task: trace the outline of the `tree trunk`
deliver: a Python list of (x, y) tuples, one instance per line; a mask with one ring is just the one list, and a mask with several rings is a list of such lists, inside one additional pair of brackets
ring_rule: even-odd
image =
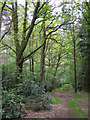
[(74, 74), (75, 86), (75, 93), (77, 93), (77, 87), (76, 74), (76, 61), (75, 56), (76, 58), (75, 53), (75, 43), (74, 30), (74, 23), (73, 25), (73, 36), (74, 48)]
[(34, 58), (32, 56), (32, 71), (34, 74)]
[(46, 41), (46, 37), (45, 26), (45, 22), (43, 22), (43, 35), (44, 43), (41, 53), (41, 64), (40, 77), (40, 82), (44, 81), (43, 80), (45, 69), (44, 71), (45, 67), (44, 69), (45, 63), (45, 51)]
[(16, 73), (15, 84), (18, 84), (22, 79), (23, 66), (23, 62), (19, 63), (21, 62), (17, 59), (16, 60)]
[(30, 62), (30, 73), (32, 69), (31, 66), (32, 68), (31, 63), (31, 56), (29, 60)]
[(55, 77), (58, 69), (61, 56), (61, 53), (58, 54), (58, 59), (55, 71), (54, 75)]

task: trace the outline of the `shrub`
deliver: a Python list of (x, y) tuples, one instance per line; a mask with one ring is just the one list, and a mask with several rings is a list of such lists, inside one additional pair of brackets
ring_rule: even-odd
[(2, 92), (2, 109), (3, 107), (2, 114), (2, 118), (18, 118), (24, 115), (25, 115), (25, 110), (24, 112), (25, 107), (25, 103), (24, 105), (21, 100), (22, 96), (18, 95), (16, 95), (13, 91), (9, 90), (10, 91), (4, 90)]
[(17, 91), (17, 94), (25, 96), (25, 98), (27, 98), (28, 99), (30, 104), (28, 105), (33, 106), (30, 108), (34, 110), (49, 109), (50, 106), (48, 105), (51, 103), (51, 99), (49, 95), (47, 94), (49, 93), (46, 93), (43, 85), (42, 84), (40, 85), (39, 83), (35, 83), (35, 81), (31, 81), (30, 79), (27, 79), (20, 84), (18, 84), (14, 90)]
[(71, 84), (66, 84), (61, 87), (63, 89), (68, 89), (68, 90), (73, 88)]
[(2, 67), (2, 85), (4, 89), (6, 86), (7, 89), (11, 89), (14, 83), (15, 77), (15, 68), (14, 63), (10, 63), (12, 64), (5, 64), (7, 65), (3, 64)]
[[(18, 117), (22, 115), (23, 115), (24, 111), (21, 110), (24, 110), (23, 105), (28, 105), (29, 102), (31, 107), (32, 106), (33, 106), (32, 109), (35, 110), (48, 109), (50, 108), (49, 104), (51, 101), (51, 99), (47, 93), (45, 92), (44, 85), (43, 83), (40, 83), (34, 80), (36, 79), (34, 75), (32, 74), (34, 73), (27, 74), (27, 69), (24, 69), (22, 80), (21, 82), (14, 86), (14, 89), (12, 85), (14, 84), (15, 76), (15, 66), (11, 63), (12, 64), (3, 65), (3, 117), (9, 118), (9, 117), (11, 118)], [(19, 111), (17, 115), (17, 110), (21, 111), (20, 112)]]

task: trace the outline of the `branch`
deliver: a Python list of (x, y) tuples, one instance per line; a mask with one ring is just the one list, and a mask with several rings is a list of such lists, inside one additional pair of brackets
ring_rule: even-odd
[(56, 8), (60, 7), (65, 4), (71, 4), (68, 2), (64, 2), (58, 6), (53, 8), (52, 10), (56, 9)]
[(67, 24), (67, 22), (65, 22), (63, 23), (56, 28), (56, 29), (52, 31), (47, 34), (47, 37), (53, 33), (54, 32), (55, 32), (60, 28), (62, 28), (60, 27)]
[(24, 62), (36, 52), (41, 48), (43, 47), (44, 43), (43, 44), (33, 51), (28, 55), (21, 60), (21, 62)]
[(36, 21), (38, 12), (38, 9), (40, 5), (40, 2), (37, 2), (36, 8), (35, 8), (32, 20), (30, 26), (29, 30), (25, 39), (26, 40), (22, 40), (21, 45), (21, 47), (18, 54), (19, 58), (20, 59), (23, 53), (23, 52), (25, 49), (27, 45), (29, 39), (33, 30), (35, 21)]
[(46, 3), (45, 1), (39, 9), (38, 12), (41, 10)]
[(33, 1), (32, 3), (34, 6), (35, 7), (36, 7)]
[[(38, 22), (35, 24), (33, 25), (37, 25), (42, 22), (47, 20), (49, 19), (44, 19), (46, 20), (42, 20)], [(25, 30), (27, 31), (31, 26), (31, 25)]]
[(33, 25), (36, 25), (44, 21), (48, 20), (49, 19), (45, 19), (40, 21)]
[(67, 25), (72, 24), (78, 19), (80, 18), (76, 18), (75, 20), (70, 23), (66, 22), (65, 22), (60, 25), (55, 26), (58, 27), (56, 29), (50, 32), (46, 35), (47, 37), (46, 38), (54, 32), (55, 32), (59, 29), (64, 25)]
[(12, 47), (5, 43), (2, 42), (0, 43), (7, 47), (11, 49), (15, 54), (16, 52)]
[(3, 35), (0, 40), (0, 43), (2, 41), (6, 34), (8, 34), (8, 33), (10, 29), (9, 27), (8, 31), (6, 31)]
[(64, 46), (59, 42), (55, 39), (50, 37), (51, 38), (46, 38), (49, 39), (56, 41), (55, 42), (59, 44), (63, 47), (66, 47)]
[(1, 14), (2, 13), (6, 4), (6, 1), (8, 0), (6, 0), (3, 5), (1, 10)]
[(7, 8), (11, 10), (13, 9), (7, 5), (6, 6)]

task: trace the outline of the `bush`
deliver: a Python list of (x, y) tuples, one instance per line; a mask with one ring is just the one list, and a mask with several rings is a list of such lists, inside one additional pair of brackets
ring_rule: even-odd
[(2, 67), (2, 85), (4, 89), (6, 86), (7, 89), (11, 89), (13, 86), (15, 78), (15, 67), (14, 63), (10, 63), (12, 64), (5, 64), (7, 65), (3, 64)]
[[(11, 64), (3, 65), (3, 117), (6, 118), (15, 118), (15, 117), (17, 118), (21, 116), (25, 113), (24, 110), (24, 106), (30, 104), (28, 105), (33, 106), (30, 108), (34, 110), (49, 109), (50, 107), (51, 99), (47, 93), (45, 92), (44, 85), (43, 83), (40, 83), (34, 80), (38, 78), (34, 76), (33, 73), (27, 74), (27, 69), (24, 69), (22, 80), (21, 82), (14, 86), (14, 89), (12, 85), (14, 84), (15, 76), (16, 72), (15, 74), (15, 67), (12, 62)], [(17, 115), (17, 111), (19, 111), (18, 113)]]
[(73, 88), (71, 84), (66, 84), (61, 87), (63, 89), (68, 89), (69, 90)]
[(30, 79), (26, 79), (26, 80), (19, 84), (18, 84), (14, 90), (17, 91), (17, 94), (25, 96), (25, 98), (27, 98), (28, 99), (30, 104), (28, 104), (32, 107), (30, 108), (36, 111), (37, 110), (45, 109), (49, 109), (50, 106), (48, 105), (51, 103), (51, 99), (49, 95), (47, 94), (49, 93), (46, 93), (43, 85), (42, 84), (40, 85), (39, 83), (35, 83), (35, 81), (31, 81)]
[(16, 95), (13, 91), (9, 90), (10, 91), (4, 90), (2, 92), (2, 109), (3, 107), (2, 114), (2, 118), (18, 118), (24, 115), (25, 115), (25, 110), (24, 112), (25, 107), (25, 103), (24, 105), (21, 100), (22, 96), (18, 95)]
[[(32, 99), (34, 100), (33, 103), (31, 102), (30, 106), (32, 106), (31, 109), (35, 111), (42, 110), (49, 110), (51, 108), (50, 105), (51, 101), (51, 97), (46, 93), (44, 94), (42, 94), (36, 97), (34, 98), (36, 99)], [(31, 101), (32, 101), (33, 100), (31, 100)]]

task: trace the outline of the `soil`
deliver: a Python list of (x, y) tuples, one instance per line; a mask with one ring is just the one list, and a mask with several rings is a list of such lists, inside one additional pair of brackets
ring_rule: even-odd
[[(70, 99), (72, 99), (76, 101), (77, 102), (81, 102), (82, 103), (82, 101), (78, 100), (77, 101), (74, 97), (73, 99), (73, 96), (68, 90), (63, 93), (63, 91), (61, 91), (58, 93), (53, 93), (53, 96), (58, 96), (58, 99), (59, 97), (62, 103), (60, 104), (54, 104), (50, 105), (52, 106), (52, 109), (50, 110), (42, 110), (37, 112), (30, 110), (28, 110), (27, 115), (22, 118), (78, 118), (72, 114), (72, 110), (71, 112), (69, 108), (68, 109), (67, 101)], [(80, 104), (80, 109), (81, 107), (82, 112), (84, 112), (88, 118), (88, 105), (87, 104)]]

